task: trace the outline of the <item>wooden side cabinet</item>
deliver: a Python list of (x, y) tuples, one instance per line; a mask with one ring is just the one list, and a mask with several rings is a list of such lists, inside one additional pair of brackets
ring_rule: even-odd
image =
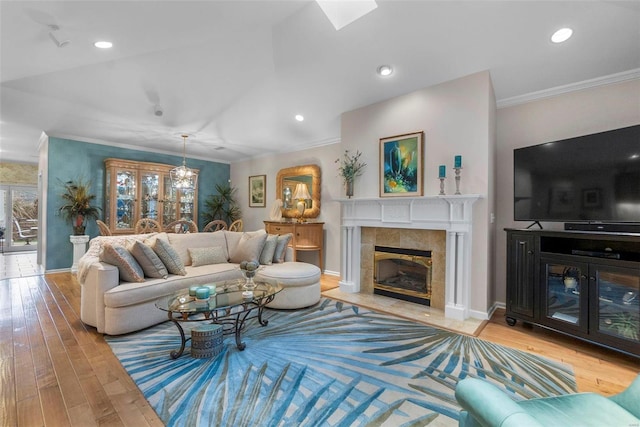
[(264, 221), (266, 231), (270, 234), (275, 234), (279, 235), (284, 234), (291, 233), (293, 237), (289, 245), (294, 250), (294, 261), (297, 261), (297, 251), (318, 251), (319, 269), (323, 271), (323, 248), (324, 244), (323, 233), (323, 222), (307, 222), (303, 223)]

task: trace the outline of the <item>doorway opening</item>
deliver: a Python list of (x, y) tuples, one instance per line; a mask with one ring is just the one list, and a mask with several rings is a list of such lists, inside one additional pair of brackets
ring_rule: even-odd
[(3, 253), (7, 252), (28, 251), (36, 251), (38, 246), (38, 199), (37, 186), (25, 185), (2, 185), (0, 188), (0, 251)]

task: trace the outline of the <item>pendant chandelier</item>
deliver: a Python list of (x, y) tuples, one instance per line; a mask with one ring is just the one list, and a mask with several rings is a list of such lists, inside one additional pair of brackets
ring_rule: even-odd
[(191, 169), (186, 166), (186, 140), (189, 135), (183, 134), (183, 155), (183, 160), (182, 165), (171, 170), (170, 175), (173, 188), (180, 190), (195, 190), (196, 186), (198, 173), (197, 170)]

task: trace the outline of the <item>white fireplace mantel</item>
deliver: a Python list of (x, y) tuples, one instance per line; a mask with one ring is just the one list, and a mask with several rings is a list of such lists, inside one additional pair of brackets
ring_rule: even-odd
[(470, 276), (471, 264), (471, 242), (473, 219), (473, 205), (482, 195), (452, 195), (409, 198), (362, 198), (337, 200), (342, 204), (341, 222), (342, 236), (341, 265), (342, 279), (339, 283), (342, 292), (360, 293), (360, 267), (361, 227), (374, 227), (437, 230), (446, 230), (445, 317), (459, 320), (463, 320), (469, 317)]

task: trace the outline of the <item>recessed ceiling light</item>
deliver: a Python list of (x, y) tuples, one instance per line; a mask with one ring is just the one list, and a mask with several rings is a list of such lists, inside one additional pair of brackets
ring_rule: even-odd
[(378, 67), (377, 72), (379, 75), (385, 77), (390, 75), (393, 73), (393, 69), (391, 66), (387, 65), (380, 65), (382, 66)]
[(567, 40), (572, 36), (573, 30), (570, 28), (561, 28), (554, 33), (551, 38), (551, 41), (555, 43), (561, 43)]
[(304, 116), (303, 116), (299, 114), (298, 113), (295, 117), (296, 120), (300, 122), (304, 121)]
[(94, 46), (101, 49), (107, 49), (112, 48), (113, 45), (112, 42), (106, 41), (98, 41), (94, 43)]

